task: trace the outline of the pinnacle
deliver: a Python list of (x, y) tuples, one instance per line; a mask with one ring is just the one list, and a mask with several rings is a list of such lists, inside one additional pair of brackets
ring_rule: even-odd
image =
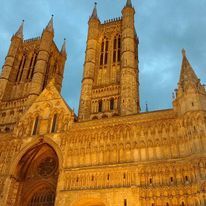
[(24, 24), (24, 20), (22, 20), (22, 22), (20, 26), (15, 35), (16, 36), (22, 39), (23, 39), (23, 30)]
[(46, 30), (51, 31), (49, 32), (53, 32), (54, 31), (53, 26), (53, 19), (54, 15), (52, 15), (52, 16), (47, 26), (46, 25)]
[(64, 42), (61, 49), (61, 53), (64, 55), (68, 54), (66, 52), (66, 39), (64, 39)]
[(95, 2), (94, 5), (94, 7), (91, 18), (95, 18), (98, 19), (97, 10), (97, 2)]
[(192, 67), (190, 63), (187, 58), (185, 49), (183, 49), (182, 52), (183, 57), (181, 70), (180, 79), (180, 83), (183, 82), (191, 83), (192, 82), (198, 82), (199, 80)]

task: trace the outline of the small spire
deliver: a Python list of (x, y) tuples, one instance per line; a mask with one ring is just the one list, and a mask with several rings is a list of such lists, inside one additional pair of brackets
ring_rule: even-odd
[(95, 2), (94, 5), (94, 7), (91, 18), (95, 18), (98, 19), (97, 10), (97, 2)]
[(180, 77), (180, 81), (189, 80), (198, 80), (198, 79), (188, 59), (187, 58), (185, 49), (182, 49), (182, 55), (183, 57), (182, 62), (181, 73)]
[(183, 49), (182, 52), (182, 57), (183, 55), (180, 77), (179, 82), (179, 86), (185, 90), (185, 87), (186, 89), (188, 85), (194, 85), (196, 87), (198, 84), (199, 86), (200, 81), (199, 79), (195, 73), (188, 59), (187, 58), (185, 49)]
[(23, 30), (24, 24), (24, 20), (22, 20), (22, 22), (20, 26), (15, 35), (16, 36), (22, 39), (23, 39)]
[(131, 0), (127, 0), (126, 6), (131, 7), (132, 7), (132, 3)]
[(146, 112), (148, 112), (149, 111), (147, 102), (146, 104)]
[(64, 42), (61, 49), (61, 54), (63, 55), (67, 55), (66, 50), (66, 39), (64, 37)]
[(52, 15), (50, 20), (47, 26), (46, 25), (46, 30), (51, 31), (49, 32), (53, 32), (54, 31), (53, 26), (53, 19), (54, 15)]

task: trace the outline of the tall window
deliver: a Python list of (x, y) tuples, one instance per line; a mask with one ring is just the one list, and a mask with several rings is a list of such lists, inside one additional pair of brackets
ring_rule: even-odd
[(37, 133), (39, 123), (39, 119), (38, 115), (35, 119), (33, 130), (32, 135), (36, 135)]
[(109, 46), (109, 42), (107, 38), (105, 36), (103, 40), (102, 39), (101, 49), (100, 62), (100, 66), (107, 65), (108, 63), (108, 58)]
[(51, 134), (52, 133), (56, 132), (57, 120), (57, 114), (54, 114), (52, 122)]
[(113, 63), (115, 63), (120, 62), (121, 58), (121, 38), (119, 35), (114, 37), (113, 46)]
[(102, 112), (102, 100), (99, 100), (98, 105), (98, 111), (101, 112)]
[(27, 76), (27, 79), (30, 80), (33, 78), (34, 70), (37, 60), (37, 53), (34, 53), (32, 57), (30, 62), (29, 69)]
[(45, 74), (44, 81), (43, 85), (42, 90), (46, 87), (49, 79), (49, 77), (51, 70), (50, 72), (51, 66), (51, 56), (50, 56), (48, 61), (47, 64), (46, 70)]
[(23, 74), (24, 68), (26, 61), (26, 55), (23, 55), (19, 65), (18, 71), (16, 77), (16, 82), (20, 82), (22, 80), (22, 76)]

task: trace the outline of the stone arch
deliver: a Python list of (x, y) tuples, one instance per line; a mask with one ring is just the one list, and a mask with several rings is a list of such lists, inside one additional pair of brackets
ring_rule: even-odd
[[(58, 180), (59, 173), (61, 172), (62, 166), (62, 155), (60, 150), (57, 145), (53, 141), (48, 138), (37, 139), (31, 142), (23, 148), (17, 157), (14, 161), (11, 167), (9, 172), (10, 176), (7, 180), (7, 185), (6, 192), (7, 196), (4, 201), (6, 205), (14, 205), (28, 206), (32, 200), (34, 193), (41, 195), (43, 194), (48, 195), (48, 198), (44, 196), (44, 200), (45, 199), (51, 200), (50, 205), (54, 204), (56, 191)], [(17, 193), (13, 192), (17, 190)]]

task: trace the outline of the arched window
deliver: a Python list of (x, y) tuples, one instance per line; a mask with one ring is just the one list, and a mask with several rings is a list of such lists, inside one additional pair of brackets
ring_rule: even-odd
[(35, 119), (34, 124), (32, 135), (36, 135), (37, 133), (38, 128), (39, 124), (39, 118), (38, 115)]
[(100, 62), (100, 66), (103, 66), (108, 64), (108, 58), (109, 46), (109, 42), (107, 38), (105, 36), (104, 39), (102, 41), (101, 47)]
[(114, 37), (113, 46), (113, 63), (120, 62), (121, 58), (121, 39), (120, 35), (118, 35)]
[(51, 132), (52, 133), (56, 132), (57, 124), (57, 113), (55, 113), (53, 117), (52, 123)]
[(114, 110), (114, 98), (113, 98), (111, 99), (110, 100), (110, 110)]
[(181, 206), (185, 206), (185, 204), (186, 203), (182, 202)]
[(102, 112), (102, 100), (99, 100), (98, 105), (98, 111), (101, 112)]

